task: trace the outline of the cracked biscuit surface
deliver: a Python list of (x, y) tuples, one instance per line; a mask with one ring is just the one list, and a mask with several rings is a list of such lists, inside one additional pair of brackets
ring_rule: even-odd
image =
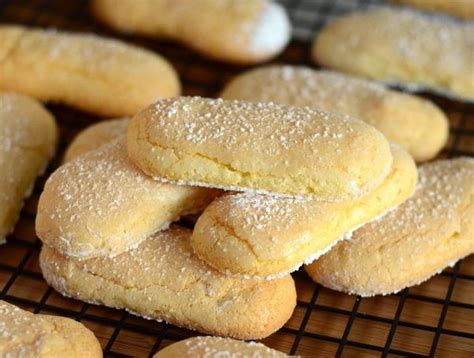
[(383, 135), (374, 128), (361, 121), (312, 109), (270, 104), (195, 97), (178, 97), (157, 102), (135, 116), (131, 121), (128, 129), (127, 148), (130, 159), (144, 172), (158, 179), (182, 184), (207, 186), (242, 191), (254, 191), (292, 196), (310, 196), (323, 200), (339, 201), (362, 196), (381, 183), (390, 171), (392, 160), (389, 144)]
[(289, 275), (278, 280), (269, 281), (253, 280), (238, 280), (219, 273), (208, 266), (195, 256), (190, 245), (191, 232), (187, 229), (175, 227), (168, 230), (159, 232), (140, 244), (137, 248), (112, 258), (104, 257), (85, 260), (80, 260), (62, 255), (44, 244), (40, 256), (40, 265), (46, 281), (60, 293), (84, 301), (127, 310), (134, 314), (151, 319), (161, 320), (204, 333), (243, 339), (257, 339), (265, 337), (282, 327), (292, 314), (296, 303), (296, 292), (293, 279)]
[(79, 358), (84, 357), (102, 357), (102, 350), (98, 341), (92, 332), (80, 323), (68, 318), (39, 314), (30, 313), (4, 301), (0, 301), (0, 356), (5, 357), (42, 357), (47, 358), (58, 357), (75, 357)]
[(245, 193), (227, 194), (217, 199), (206, 208), (197, 221), (193, 233), (192, 246), (198, 257), (219, 271), (242, 276), (274, 278), (295, 270), (304, 263), (309, 263), (321, 256), (340, 240), (350, 237), (351, 231), (400, 204), (412, 194), (417, 180), (417, 170), (413, 160), (401, 147), (392, 146), (394, 160), (391, 172), (382, 184), (365, 196), (357, 199), (334, 203), (311, 200), (303, 200)]
[(243, 1), (225, 0), (201, 0), (197, 1), (179, 0), (136, 0), (93, 0), (92, 5), (93, 12), (96, 16), (111, 27), (130, 33), (144, 34), (151, 37), (168, 38), (176, 40), (211, 58), (234, 63), (255, 63), (267, 60), (275, 56), (283, 50), (290, 38), (291, 27), (287, 16), (283, 7), (273, 1), (263, 0), (247, 0)]
[(180, 84), (176, 73), (170, 64), (162, 57), (152, 52), (115, 40), (103, 38), (92, 34), (81, 34), (3, 25), (0, 29), (0, 90), (13, 91), (34, 97), (40, 100), (63, 103), (82, 110), (104, 116), (121, 116), (132, 115), (156, 100), (180, 94)]
[(419, 168), (419, 181), (417, 189), (412, 197), (393, 211), (380, 219), (366, 225), (355, 232), (352, 240), (339, 243), (328, 253), (310, 265), (306, 267), (307, 272), (316, 282), (333, 289), (363, 296), (368, 296), (394, 293), (410, 286), (419, 284), (458, 260), (474, 252), (474, 159), (470, 158), (447, 159), (425, 164)]
[(163, 229), (183, 215), (199, 212), (218, 195), (221, 191), (198, 187), (182, 186), (160, 183), (145, 175), (128, 160), (123, 137), (85, 154), (60, 167), (49, 177), (39, 201), (36, 222), (36, 233), (43, 242), (63, 254), (77, 257), (114, 256), (135, 247), (149, 236), (159, 230)]
[(474, 48), (474, 23), (466, 21), (459, 21), (443, 17), (437, 17), (406, 9), (385, 8), (352, 13), (336, 19), (324, 27), (313, 43), (313, 57), (319, 64), (342, 71), (389, 83), (398, 84), (410, 90), (426, 89), (461, 100), (474, 101), (474, 72), (472, 68)]
[(444, 146), (448, 138), (448, 122), (446, 116), (434, 103), (416, 96), (390, 90), (379, 84), (349, 75), (323, 70), (317, 71), (307, 67), (284, 65), (273, 65), (250, 70), (238, 76), (225, 86), (220, 96), (225, 99), (235, 99), (256, 102), (271, 102), (302, 107), (310, 107), (330, 112), (343, 113), (366, 122), (372, 125), (383, 133), (389, 141), (399, 144), (409, 152), (417, 162), (433, 158)]
[(36, 178), (44, 171), (56, 148), (57, 134), (57, 127), (53, 116), (38, 102), (31, 98), (14, 94), (0, 93), (0, 242), (4, 241), (5, 237), (11, 232), (18, 218), (24, 200), (32, 191)]
[(153, 358), (172, 358), (179, 357), (183, 358), (190, 357), (194, 358), (223, 357), (230, 357), (234, 358), (241, 357), (268, 358), (281, 358), (288, 357), (286, 354), (267, 347), (261, 343), (251, 342), (245, 342), (228, 338), (215, 337), (209, 336), (199, 336), (186, 339), (172, 344), (166, 347), (155, 354)]

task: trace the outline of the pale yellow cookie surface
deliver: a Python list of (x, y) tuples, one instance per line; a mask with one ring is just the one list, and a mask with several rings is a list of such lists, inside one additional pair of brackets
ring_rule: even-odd
[(36, 100), (23, 96), (5, 93), (0, 93), (0, 242), (4, 241), (5, 237), (11, 232), (18, 218), (24, 199), (31, 193), (37, 176), (43, 172), (54, 153), (57, 139), (57, 128), (53, 116)]
[(69, 162), (80, 155), (98, 148), (103, 145), (114, 140), (121, 136), (125, 136), (128, 126), (129, 118), (122, 118), (120, 119), (107, 120), (92, 125), (80, 132), (74, 139), (68, 147), (64, 155), (63, 162)]
[(405, 5), (413, 6), (418, 8), (427, 10), (443, 12), (452, 15), (468, 19), (474, 19), (474, 1), (470, 0), (392, 0), (393, 2)]
[(382, 218), (366, 225), (354, 233), (352, 240), (339, 243), (329, 253), (305, 268), (310, 276), (316, 281), (329, 288), (350, 293), (366, 296), (394, 293), (407, 287), (419, 284), (458, 260), (474, 252), (474, 158), (460, 158), (449, 160), (442, 160), (426, 164), (419, 168), (419, 183), (415, 194), (395, 210)]
[(96, 16), (111, 27), (127, 32), (142, 34), (153, 37), (162, 37), (176, 40), (209, 57), (224, 61), (238, 63), (253, 63), (265, 61), (275, 56), (283, 50), (290, 38), (291, 27), (287, 16), (283, 7), (270, 0), (247, 0), (243, 1), (225, 0), (201, 0), (197, 1), (179, 0), (170, 1), (166, 0), (122, 0), (118, 1), (110, 0), (93, 0), (92, 5), (93, 12)]
[(61, 293), (84, 301), (127, 310), (133, 313), (150, 319), (161, 320), (205, 333), (242, 339), (257, 339), (265, 337), (282, 327), (290, 317), (296, 304), (296, 293), (293, 280), (290, 275), (274, 281), (250, 280), (237, 280), (218, 273), (206, 265), (193, 254), (190, 244), (191, 231), (176, 227), (156, 234), (141, 244), (135, 249), (112, 258), (100, 258), (85, 260), (79, 260), (62, 255), (44, 245), (39, 259), (43, 274), (48, 283)]
[(181, 186), (160, 183), (145, 175), (128, 160), (123, 138), (122, 138), (83, 155), (57, 169), (48, 180), (39, 201), (36, 222), (36, 233), (43, 242), (64, 254), (78, 257), (113, 256), (137, 246), (142, 241), (155, 232), (164, 228), (183, 215), (200, 211), (217, 195), (218, 191), (199, 187)]
[(474, 73), (473, 69), (474, 37), (474, 23), (435, 17), (418, 12), (405, 9), (378, 9), (353, 13), (336, 19), (325, 27), (316, 38), (313, 47), (313, 58), (321, 65), (385, 82), (399, 84), (410, 89), (428, 89), (449, 96), (469, 101), (474, 101)]
[(142, 170), (149, 175), (173, 182), (247, 191), (273, 193), (295, 196), (310, 196), (323, 200), (339, 201), (361, 196), (380, 184), (389, 173), (392, 159), (389, 145), (384, 136), (374, 128), (361, 121), (310, 109), (279, 105), (194, 97), (180, 97), (160, 101), (141, 112), (131, 120), (128, 130), (127, 146), (130, 159)]
[(221, 97), (225, 99), (236, 99), (257, 102), (271, 102), (302, 107), (309, 107), (326, 111), (342, 113), (369, 123), (382, 132), (388, 140), (402, 146), (418, 161), (428, 160), (434, 157), (446, 143), (448, 136), (448, 122), (446, 116), (435, 104), (419, 97), (387, 89), (383, 86), (360, 78), (330, 71), (318, 71), (302, 66), (274, 65), (250, 70), (238, 76), (228, 83), (221, 93)]
[(247, 342), (226, 338), (207, 336), (190, 338), (177, 342), (166, 347), (155, 354), (153, 358), (171, 358), (180, 357), (184, 358), (188, 357), (192, 358), (223, 357), (248, 357), (271, 358), (271, 357), (280, 358), (288, 357), (287, 355), (276, 350), (269, 348), (262, 344), (253, 342)]
[(411, 195), (416, 185), (417, 173), (414, 161), (405, 151), (398, 147), (393, 147), (394, 162), (391, 172), (382, 184), (364, 197), (339, 203), (333, 203), (248, 194), (227, 194), (217, 199), (207, 207), (196, 223), (193, 233), (192, 246), (197, 255), (210, 265), (220, 271), (236, 275), (266, 277), (275, 277), (295, 270), (304, 263), (309, 263), (321, 256), (352, 230), (381, 215), (405, 200)]
[(62, 317), (30, 313), (4, 301), (0, 301), (0, 357), (38, 357), (51, 358), (74, 357), (80, 358), (85, 357), (95, 358), (96, 357), (102, 357), (102, 350), (100, 345), (93, 333), (82, 324), (71, 319)]
[(5, 25), (0, 27), (0, 90), (14, 91), (25, 94), (44, 101), (60, 102), (86, 111), (105, 116), (123, 116), (132, 115), (158, 99), (178, 95), (180, 91), (180, 84), (176, 73), (170, 64), (162, 57), (150, 51), (115, 40), (103, 38), (93, 34), (76, 34), (72, 33)]

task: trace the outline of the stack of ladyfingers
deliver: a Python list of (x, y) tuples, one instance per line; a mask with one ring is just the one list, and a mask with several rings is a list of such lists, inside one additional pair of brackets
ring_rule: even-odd
[[(472, 216), (470, 176), (474, 173), (474, 163), (469, 158), (425, 164), (418, 173), (415, 162), (402, 146), (389, 142), (381, 132), (367, 123), (349, 116), (307, 107), (265, 102), (187, 97), (177, 97), (156, 102), (133, 117), (98, 124), (81, 133), (67, 151), (65, 162), (48, 180), (39, 202), (36, 229), (44, 244), (40, 261), (45, 279), (59, 292), (85, 301), (125, 309), (135, 314), (212, 334), (243, 339), (263, 338), (280, 328), (291, 316), (296, 298), (294, 283), (289, 274), (305, 263), (311, 277), (329, 287), (363, 295), (391, 293), (422, 280), (473, 250), (468, 224)], [(407, 97), (361, 82), (355, 82), (369, 92), (364, 96), (400, 96), (417, 110), (424, 109), (439, 114), (440, 132), (446, 129), (445, 118), (435, 106), (418, 98)], [(380, 230), (398, 232), (412, 214), (424, 210), (428, 213), (416, 215), (417, 221), (403, 237), (384, 235), (384, 250), (379, 250), (377, 235)], [(412, 274), (392, 270), (390, 262), (419, 261), (421, 256), (426, 262)], [(199, 216), (193, 230), (171, 224), (190, 213)], [(437, 238), (420, 230), (448, 214), (451, 221), (438, 220)], [(342, 106), (361, 112), (348, 98)], [(282, 68), (282, 73), (298, 71), (306, 69)], [(442, 201), (444, 210), (432, 214)], [(363, 256), (360, 251), (366, 252), (374, 249), (374, 255)], [(450, 249), (454, 235), (460, 241)], [(427, 236), (426, 245), (415, 244)], [(379, 116), (380, 127), (387, 118)], [(434, 250), (445, 255), (429, 255)], [(446, 182), (456, 190), (445, 189)], [(412, 125), (417, 128), (423, 125), (422, 121)], [(415, 148), (405, 141), (404, 147)]]
[[(384, 8), (347, 15), (326, 26), (313, 42), (312, 55), (319, 64), (351, 74), (293, 66), (267, 66), (241, 73), (224, 88), (219, 99), (179, 96), (181, 86), (172, 65), (155, 53), (92, 35), (66, 33), (0, 25), (0, 90), (19, 92), (42, 100), (59, 102), (103, 116), (129, 116), (96, 124), (82, 132), (68, 148), (61, 166), (48, 178), (38, 205), (36, 231), (43, 244), (39, 261), (45, 280), (61, 294), (88, 302), (126, 310), (137, 315), (218, 336), (246, 339), (263, 339), (282, 327), (292, 314), (296, 304), (296, 289), (291, 273), (302, 266), (314, 281), (339, 291), (366, 296), (390, 294), (419, 283), (474, 251), (474, 158), (432, 161), (417, 168), (416, 163), (433, 159), (448, 141), (448, 120), (434, 103), (416, 96), (391, 90), (371, 80), (398, 84), (410, 89), (424, 89), (472, 102), (474, 83), (472, 68), (473, 23), (443, 19), (405, 9)], [(276, 56), (289, 41), (290, 25), (282, 7), (269, 0), (177, 2), (159, 0), (146, 2), (93, 0), (92, 12), (110, 27), (139, 34), (176, 40), (211, 58), (232, 63), (258, 63)], [(0, 202), (0, 242), (13, 228), (24, 199), (53, 154), (58, 135), (54, 119), (35, 99), (5, 92), (0, 95), (0, 171)], [(101, 356), (99, 343), (84, 326), (66, 319), (31, 314), (0, 301), (0, 353), (43, 356)], [(199, 337), (171, 346), (156, 356), (248, 353), (275, 356), (285, 356), (256, 343), (248, 344), (230, 339)], [(447, 6), (428, 6), (405, 0), (399, 2), (461, 15)], [(196, 221), (192, 230), (186, 227), (181, 219), (192, 216)], [(157, 19), (155, 13), (168, 14)]]

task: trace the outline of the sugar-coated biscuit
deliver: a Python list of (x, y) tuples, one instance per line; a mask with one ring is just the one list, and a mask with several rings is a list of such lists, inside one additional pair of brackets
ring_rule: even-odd
[(391, 0), (394, 2), (400, 4), (407, 5), (427, 10), (443, 12), (452, 15), (468, 19), (474, 19), (474, 1), (470, 0), (403, 0)]
[(310, 263), (329, 250), (340, 240), (350, 238), (351, 231), (400, 204), (413, 193), (417, 179), (417, 170), (413, 159), (400, 147), (393, 146), (393, 154), (394, 158), (392, 171), (382, 184), (364, 197), (335, 203), (251, 194), (227, 194), (217, 199), (206, 208), (196, 223), (193, 233), (192, 245), (196, 255), (220, 272), (247, 277), (274, 278), (295, 270), (304, 263)]
[(438, 93), (468, 101), (474, 101), (474, 72), (472, 68), (474, 48), (474, 23), (457, 21), (442, 17), (437, 17), (410, 10), (385, 8), (353, 13), (339, 18), (327, 25), (317, 37), (313, 45), (312, 55), (317, 62), (324, 66), (389, 83), (399, 84), (411, 90), (429, 89)]
[(143, 34), (148, 36), (174, 39), (211, 58), (236, 63), (253, 63), (265, 61), (275, 56), (282, 51), (290, 39), (291, 27), (285, 11), (283, 7), (270, 0), (247, 0), (243, 1), (225, 0), (201, 0), (197, 1), (181, 0), (170, 1), (166, 0), (123, 0), (119, 1), (111, 0), (94, 0), (91, 5), (95, 15), (108, 25), (122, 31)]
[(448, 138), (448, 121), (443, 112), (433, 103), (416, 96), (390, 90), (379, 84), (353, 76), (323, 70), (317, 71), (303, 66), (273, 65), (250, 70), (236, 77), (222, 90), (221, 97), (225, 99), (236, 99), (257, 102), (272, 102), (302, 107), (306, 106), (330, 112), (343, 113), (371, 124), (385, 135), (389, 141), (399, 144), (403, 147), (418, 161), (431, 159), (442, 149)]
[(395, 210), (384, 217), (361, 228), (354, 233), (352, 240), (339, 243), (328, 253), (312, 264), (306, 267), (308, 274), (316, 281), (329, 288), (363, 296), (382, 295), (394, 293), (407, 287), (419, 284), (458, 260), (474, 252), (474, 158), (459, 158), (450, 160), (442, 160), (426, 164), (419, 168), (419, 183), (415, 194)]
[(102, 357), (102, 350), (100, 344), (94, 334), (82, 324), (71, 319), (57, 316), (30, 313), (4, 301), (0, 301), (0, 357), (25, 357), (50, 358), (73, 357), (81, 358), (84, 357), (92, 358), (97, 357)]
[(174, 227), (168, 230), (157, 233), (134, 249), (113, 258), (105, 257), (83, 260), (64, 256), (44, 244), (40, 257), (40, 263), (44, 277), (48, 283), (62, 294), (89, 302), (127, 310), (134, 314), (151, 319), (162, 320), (178, 326), (196, 330), (203, 333), (245, 339), (257, 339), (265, 337), (279, 329), (291, 316), (296, 303), (296, 292), (293, 279), (288, 275), (278, 280), (269, 281), (253, 280), (238, 280), (221, 274), (206, 265), (194, 255), (190, 245), (191, 231), (183, 228)]
[(235, 190), (284, 194), (288, 196), (311, 196), (324, 200), (338, 201), (361, 196), (380, 184), (389, 173), (392, 159), (389, 145), (384, 136), (374, 128), (361, 121), (312, 109), (270, 104), (195, 97), (178, 97), (157, 102), (132, 118), (128, 130), (127, 146), (130, 159), (147, 174), (170, 182), (223, 188)]
[(44, 171), (56, 148), (57, 134), (57, 127), (53, 116), (39, 103), (35, 100), (27, 97), (14, 94), (0, 93), (0, 242), (4, 242), (5, 238), (12, 230), (18, 218), (25, 197), (29, 196), (32, 191), (36, 177)]
[(79, 133), (69, 145), (64, 155), (63, 162), (68, 162), (74, 159), (80, 155), (98, 148), (102, 145), (112, 141), (126, 134), (129, 122), (129, 118), (122, 118), (120, 119), (106, 120), (94, 124), (88, 127)]
[(251, 342), (246, 342), (227, 338), (207, 336), (199, 336), (186, 339), (172, 344), (157, 352), (153, 357), (156, 358), (173, 358), (177, 357), (186, 358), (228, 357), (229, 358), (233, 357), (276, 358), (281, 358), (288, 357), (286, 354), (267, 347), (261, 343)]
[(39, 201), (36, 222), (36, 233), (43, 242), (63, 254), (78, 257), (114, 256), (135, 247), (142, 241), (157, 231), (168, 227), (171, 222), (178, 220), (181, 215), (198, 212), (213, 200), (220, 191), (205, 188), (175, 185), (160, 183), (145, 175), (128, 160), (123, 137), (113, 142), (106, 144), (94, 151), (86, 153), (56, 170), (47, 181)]
[(166, 60), (157, 54), (117, 40), (107, 39), (91, 34), (77, 34), (51, 30), (33, 29), (17, 26), (0, 26), (0, 90), (15, 91), (46, 101), (60, 102), (86, 111), (105, 116), (125, 116), (134, 114), (156, 100), (180, 94), (180, 84), (176, 72)]

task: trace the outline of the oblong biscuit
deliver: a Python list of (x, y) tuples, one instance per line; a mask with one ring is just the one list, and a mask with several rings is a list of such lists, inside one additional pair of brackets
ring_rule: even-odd
[(445, 13), (464, 18), (469, 19), (474, 19), (474, 2), (471, 0), (452, 0), (448, 1), (444, 0), (392, 0), (392, 2), (416, 7), (427, 10), (444, 12)]
[(418, 161), (431, 159), (442, 149), (448, 138), (448, 122), (446, 116), (436, 105), (431, 102), (415, 96), (387, 89), (382, 85), (359, 78), (330, 71), (317, 71), (304, 66), (272, 65), (251, 70), (239, 75), (226, 85), (220, 96), (225, 99), (235, 99), (256, 102), (271, 102), (302, 107), (306, 106), (330, 112), (343, 113), (371, 124), (385, 135), (389, 141), (399, 144), (404, 148)]
[(45, 169), (55, 151), (57, 139), (57, 128), (54, 117), (38, 102), (31, 98), (14, 94), (0, 93), (0, 242), (4, 241), (5, 237), (11, 232), (18, 218), (25, 197), (29, 196), (33, 188), (35, 180)]
[(16, 91), (46, 101), (60, 102), (90, 112), (105, 116), (123, 116), (132, 115), (158, 99), (178, 95), (180, 91), (180, 84), (176, 73), (170, 64), (162, 57), (149, 51), (115, 40), (103, 38), (90, 34), (78, 34), (48, 30), (33, 29), (17, 26), (0, 26), (0, 90)]
[(129, 118), (122, 118), (118, 119), (106, 120), (94, 124), (88, 127), (79, 133), (69, 145), (63, 157), (63, 163), (68, 162), (85, 153), (98, 148), (102, 145), (112, 141), (126, 134), (129, 122)]
[(312, 53), (314, 59), (322, 65), (343, 71), (390, 83), (396, 83), (413, 90), (429, 89), (439, 93), (469, 101), (474, 101), (474, 71), (472, 71), (472, 54), (474, 50), (474, 23), (451, 21), (445, 18), (438, 18), (405, 9), (392, 9), (386, 8), (353, 13), (339, 18), (327, 25), (314, 41)]
[(83, 155), (57, 169), (47, 181), (39, 201), (36, 222), (36, 233), (43, 242), (63, 254), (78, 257), (113, 256), (135, 247), (152, 234), (168, 226), (170, 222), (177, 220), (180, 216), (201, 210), (217, 196), (219, 191), (205, 188), (173, 185), (160, 183), (145, 175), (128, 160), (123, 137), (115, 141)]
[(144, 172), (160, 179), (185, 184), (275, 193), (294, 196), (310, 195), (325, 200), (338, 201), (361, 196), (381, 183), (389, 173), (392, 160), (389, 144), (380, 132), (361, 121), (310, 109), (278, 105), (193, 97), (180, 97), (160, 101), (133, 117), (129, 125), (127, 143), (129, 158)]
[(100, 344), (94, 334), (82, 324), (71, 319), (62, 317), (39, 314), (34, 314), (19, 308), (4, 301), (0, 301), (0, 329), (2, 334), (0, 334), (0, 357), (35, 357), (39, 358), (64, 357), (75, 357), (79, 358), (86, 357), (102, 357), (102, 350)]
[(151, 319), (164, 320), (170, 323), (205, 333), (242, 339), (256, 339), (266, 337), (281, 327), (290, 318), (296, 303), (296, 293), (293, 279), (289, 275), (279, 280), (269, 281), (237, 280), (218, 273), (207, 266), (193, 254), (190, 244), (191, 231), (187, 229), (175, 227), (158, 233), (142, 243), (135, 249), (112, 258), (104, 257), (86, 260), (80, 260), (64, 256), (44, 244), (40, 257), (40, 263), (44, 277), (49, 284), (61, 293), (85, 301), (128, 310), (132, 313)]
[(179, 341), (168, 346), (156, 353), (153, 358), (172, 358), (179, 357), (183, 358), (190, 357), (194, 358), (221, 357), (239, 357), (272, 358), (270, 357), (281, 358), (288, 357), (286, 354), (267, 347), (261, 343), (247, 342), (226, 338), (207, 336), (198, 336)]
[(178, 1), (156, 0), (147, 1), (123, 0), (118, 2), (113, 0), (94, 0), (92, 4), (93, 13), (101, 20), (111, 27), (127, 32), (143, 34), (148, 36), (170, 38), (179, 41), (203, 54), (212, 58), (235, 63), (255, 63), (267, 60), (275, 56), (283, 50), (290, 38), (291, 27), (284, 8), (280, 5), (272, 1), (262, 0), (248, 0), (244, 1), (222, 0)]
[(197, 221), (193, 233), (192, 246), (198, 257), (221, 272), (243, 276), (273, 278), (295, 270), (304, 263), (310, 263), (330, 249), (340, 239), (347, 238), (351, 231), (398, 205), (411, 195), (415, 187), (417, 179), (417, 170), (413, 159), (401, 148), (394, 146), (393, 151), (394, 158), (392, 171), (382, 184), (365, 196), (351, 201), (334, 203), (293, 199), (247, 194), (227, 194), (217, 199), (207, 207)]
[(474, 158), (459, 158), (451, 160), (442, 160), (426, 164), (419, 168), (419, 184), (414, 195), (395, 210), (384, 217), (361, 228), (354, 233), (352, 240), (339, 243), (328, 253), (312, 264), (306, 267), (308, 274), (316, 281), (327, 287), (340, 291), (366, 296), (391, 294), (410, 286), (421, 283), (457, 260), (474, 252)]

